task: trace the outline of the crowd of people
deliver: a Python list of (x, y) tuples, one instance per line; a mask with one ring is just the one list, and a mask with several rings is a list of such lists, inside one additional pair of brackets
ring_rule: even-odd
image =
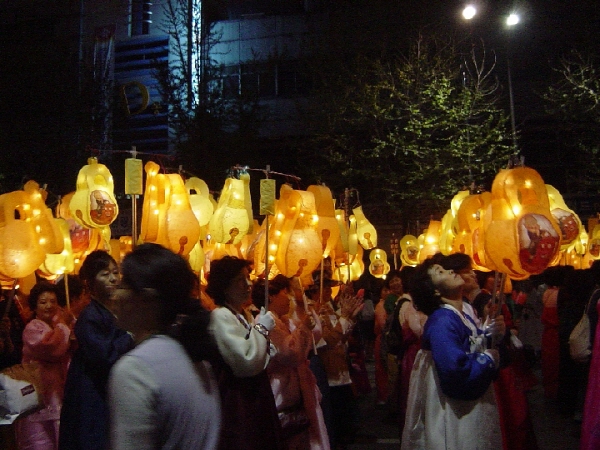
[(551, 268), (527, 280), (513, 283), (513, 291), (505, 295), (500, 275), (474, 271), (469, 255), (434, 255), (418, 266), (389, 271), (386, 277), (375, 277), (367, 272), (358, 280), (346, 285), (334, 280), (328, 266), (312, 273), (312, 284), (304, 287), (299, 278), (279, 275), (269, 280), (253, 275), (251, 262), (229, 255), (211, 263), (207, 286), (201, 286), (185, 259), (156, 244), (142, 244), (118, 263), (106, 252), (96, 251), (87, 256), (78, 275), (56, 283), (40, 280), (25, 297), (6, 290), (0, 303), (0, 368), (35, 362), (40, 370), (41, 407), (0, 428), (7, 449), (32, 450), (77, 449), (255, 449), (292, 450), (343, 449), (353, 442), (359, 423), (357, 397), (371, 388), (366, 376), (365, 359), (375, 359), (375, 402), (397, 421), (402, 450), (443, 448), (533, 450), (538, 449), (525, 393), (539, 382), (530, 370), (540, 361), (544, 395), (574, 420), (582, 422), (581, 449), (600, 447), (600, 391), (598, 380), (600, 357), (593, 349), (589, 362), (575, 362), (569, 355), (568, 338), (586, 308), (589, 312), (592, 337), (596, 336), (599, 309), (600, 263), (581, 271), (568, 266)]

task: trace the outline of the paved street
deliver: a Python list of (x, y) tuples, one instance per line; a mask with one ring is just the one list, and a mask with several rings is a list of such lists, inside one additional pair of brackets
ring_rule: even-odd
[[(579, 425), (557, 413), (556, 406), (544, 398), (542, 386), (538, 383), (528, 394), (534, 428), (539, 450), (577, 450), (579, 446)], [(390, 419), (387, 409), (375, 406), (374, 362), (368, 362), (367, 367), (372, 388), (372, 392), (358, 400), (360, 412), (360, 424), (356, 442), (348, 447), (351, 450), (399, 449), (400, 445), (398, 430), (398, 426), (395, 419)], [(541, 379), (539, 369), (535, 374)]]

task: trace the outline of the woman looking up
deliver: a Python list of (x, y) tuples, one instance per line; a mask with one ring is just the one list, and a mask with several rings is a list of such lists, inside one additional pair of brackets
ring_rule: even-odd
[(79, 274), (80, 278), (89, 294), (91, 301), (80, 314), (74, 328), (77, 345), (68, 371), (60, 425), (60, 449), (65, 450), (75, 449), (88, 450), (105, 450), (108, 446), (108, 407), (106, 399), (106, 388), (110, 369), (117, 359), (133, 347), (133, 339), (129, 334), (117, 326), (115, 317), (110, 308), (110, 298), (119, 285), (120, 280), (118, 267), (115, 261), (108, 253), (98, 250), (89, 254), (82, 265)]
[(214, 450), (218, 445), (221, 412), (218, 387), (209, 363), (201, 360), (195, 365), (179, 340), (168, 335), (177, 316), (188, 312), (189, 297), (196, 278), (184, 258), (159, 245), (148, 243), (139, 246), (125, 257), (122, 263), (122, 282), (114, 296), (118, 324), (133, 334), (136, 347), (118, 360), (111, 370), (108, 389), (109, 393), (111, 448), (115, 450), (134, 450), (177, 449)]
[(43, 408), (18, 420), (15, 425), (18, 445), (20, 449), (53, 450), (58, 448), (58, 437), (60, 413), (69, 358), (69, 342), (70, 330), (65, 323), (64, 318), (57, 301), (57, 290), (55, 285), (44, 281), (38, 283), (31, 289), (28, 301), (34, 317), (26, 326), (23, 332), (23, 363), (37, 363), (39, 367), (42, 386), (42, 398)]
[(217, 345), (220, 358), (215, 361), (214, 368), (219, 384), (222, 407), (222, 425), (219, 449), (241, 450), (264, 449), (282, 449), (281, 428), (274, 399), (266, 369), (269, 362), (271, 349), (269, 335), (275, 324), (273, 315), (262, 310), (253, 323), (251, 318), (244, 315), (243, 305), (250, 299), (252, 284), (249, 279), (249, 261), (225, 255), (222, 259), (212, 261), (206, 291), (218, 307), (211, 312), (209, 330)]
[(406, 418), (402, 439), (402, 450), (452, 448), (491, 450), (502, 448), (502, 440), (499, 418), (492, 382), (498, 373), (499, 360), (498, 351), (486, 349), (486, 339), (470, 317), (463, 312), (462, 288), (465, 280), (451, 270), (446, 270), (432, 259), (427, 259), (416, 271), (411, 288), (411, 294), (417, 309), (429, 316), (425, 324), (421, 343), (422, 347), (417, 354), (411, 376)]

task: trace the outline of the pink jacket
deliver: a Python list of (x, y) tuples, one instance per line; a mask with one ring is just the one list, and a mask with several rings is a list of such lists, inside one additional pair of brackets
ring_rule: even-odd
[(42, 387), (42, 397), (46, 407), (35, 414), (40, 416), (37, 420), (54, 420), (59, 419), (70, 354), (68, 353), (70, 342), (69, 343), (70, 330), (65, 324), (59, 323), (53, 328), (42, 320), (34, 319), (28, 323), (23, 332), (23, 352), (22, 363), (36, 362), (39, 364)]
[(271, 341), (278, 352), (270, 360), (267, 370), (278, 411), (303, 401), (305, 410), (310, 420), (309, 437), (310, 435), (310, 450), (329, 449), (329, 441), (320, 404), (321, 394), (316, 384), (316, 379), (310, 370), (307, 355), (313, 344), (311, 331), (305, 326), (291, 321), (286, 317), (281, 318), (275, 317), (275, 327), (270, 334)]

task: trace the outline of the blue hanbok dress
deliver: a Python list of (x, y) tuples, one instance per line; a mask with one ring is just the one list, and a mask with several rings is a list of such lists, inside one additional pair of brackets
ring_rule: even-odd
[(421, 349), (417, 354), (411, 375), (406, 419), (402, 439), (402, 450), (435, 450), (439, 449), (466, 450), (496, 450), (502, 448), (502, 438), (498, 411), (492, 382), (497, 375), (498, 370), (491, 356), (485, 352), (485, 338), (470, 318), (446, 303), (431, 314), (425, 325)]

